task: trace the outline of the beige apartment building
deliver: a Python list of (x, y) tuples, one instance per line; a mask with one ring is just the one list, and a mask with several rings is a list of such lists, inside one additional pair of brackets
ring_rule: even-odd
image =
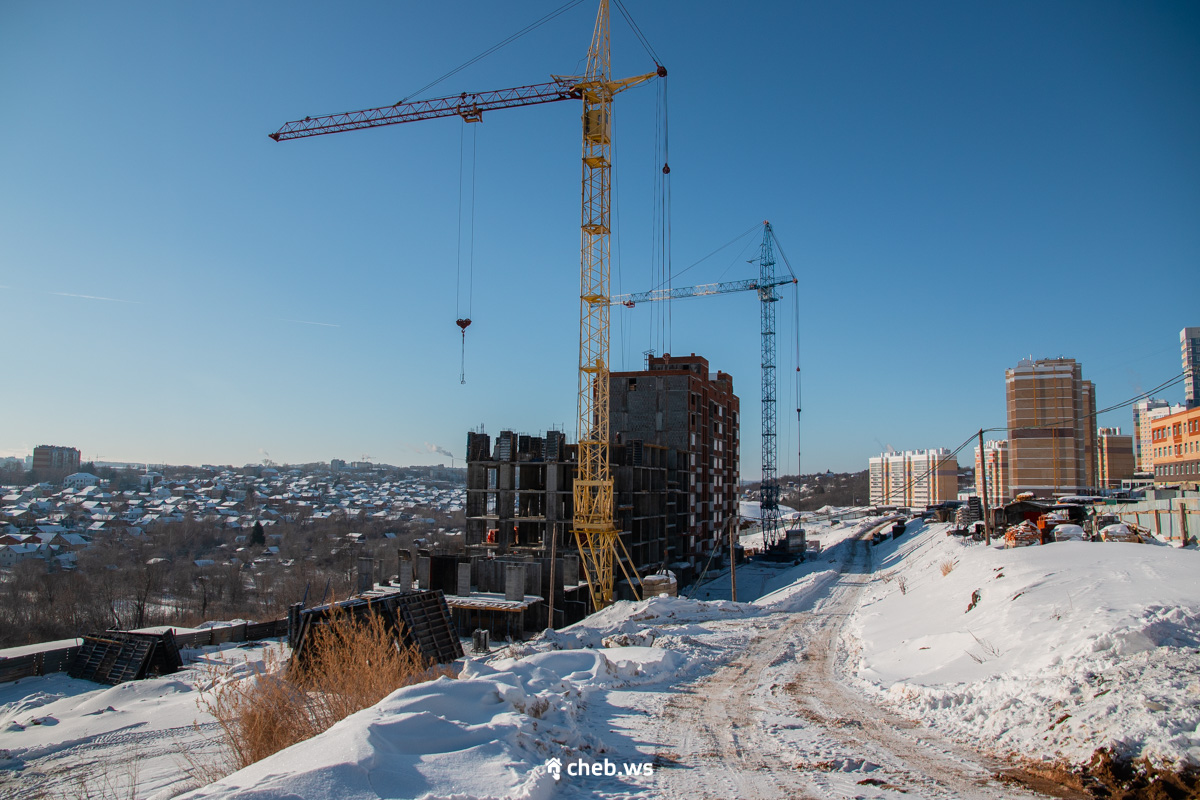
[(1028, 491), (1043, 499), (1062, 494), (1089, 493), (1097, 487), (1095, 450), (1097, 438), (1095, 394), (1093, 383), (1082, 378), (1081, 366), (1071, 358), (1036, 360), (1022, 359), (1015, 368), (1006, 370), (1006, 393), (1009, 436), (1009, 490), (1015, 496)]
[(906, 451), (902, 453), (885, 453), (869, 459), (869, 481), (870, 503), (877, 506), (883, 505), (922, 508), (957, 498), (958, 461), (945, 447), (935, 449)]
[(1009, 457), (1007, 440), (985, 441), (982, 453), (978, 447), (975, 448), (975, 466), (976, 496), (984, 497), (984, 479), (986, 475), (986, 499), (989, 507), (994, 508), (1009, 502), (1011, 495), (1009, 491)]

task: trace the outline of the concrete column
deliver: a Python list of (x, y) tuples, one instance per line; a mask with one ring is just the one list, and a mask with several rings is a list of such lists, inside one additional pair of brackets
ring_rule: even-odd
[(372, 558), (366, 557), (361, 557), (357, 559), (357, 590), (359, 594), (368, 591), (374, 587), (374, 562)]
[(417, 575), (418, 585), (421, 590), (428, 590), (430, 585), (430, 558), (427, 556), (419, 556), (417, 559)]
[(564, 587), (576, 585), (579, 581), (579, 561), (578, 556), (572, 555), (563, 556), (562, 563), (562, 584)]
[(505, 566), (505, 599), (511, 601), (520, 601), (524, 599), (524, 592), (525, 572), (524, 565), (520, 564), (509, 564)]
[(471, 592), (471, 564), (467, 562), (457, 564), (457, 581), (456, 594), (459, 596), (469, 596)]
[(399, 574), (398, 581), (402, 590), (407, 591), (412, 591), (413, 575), (413, 565), (410, 559), (401, 559), (399, 562)]

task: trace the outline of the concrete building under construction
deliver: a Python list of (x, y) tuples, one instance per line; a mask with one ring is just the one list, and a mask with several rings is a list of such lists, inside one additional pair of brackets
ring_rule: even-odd
[(707, 360), (693, 353), (687, 356), (650, 357), (647, 370), (610, 374), (610, 412), (612, 435), (619, 441), (644, 442), (668, 448), (668, 480), (676, 494), (674, 529), (670, 562), (700, 569), (711, 550), (725, 540), (727, 526), (737, 516), (740, 451), (740, 406), (729, 374), (720, 371), (711, 375)]
[[(643, 576), (669, 567), (684, 585), (694, 579), (737, 511), (739, 410), (729, 374), (709, 374), (707, 360), (692, 356), (651, 358), (645, 371), (613, 373), (610, 377), (612, 444), (610, 458), (615, 496), (614, 521), (626, 554), (620, 556), (627, 571)], [(463, 610), (491, 602), (484, 594), (502, 592), (515, 604), (519, 593), (511, 584), (520, 581), (529, 600), (521, 611), (525, 630), (568, 624), (589, 612), (589, 596), (573, 533), (573, 484), (577, 469), (577, 447), (553, 429), (542, 436), (503, 431), (494, 439), (483, 432), (467, 433), (466, 553), (452, 566), (431, 564), (430, 587), (446, 589), (452, 610), (459, 619)], [(634, 597), (634, 590), (617, 566), (615, 594), (620, 600)], [(477, 600), (462, 599), (473, 592)]]

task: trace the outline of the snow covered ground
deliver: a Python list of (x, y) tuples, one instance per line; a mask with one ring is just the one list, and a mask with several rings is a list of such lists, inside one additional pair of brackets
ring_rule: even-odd
[(261, 665), (268, 651), (281, 645), (254, 643), (244, 646), (226, 645), (182, 652), (194, 664), (172, 676), (108, 686), (70, 678), (64, 672), (0, 684), (0, 797), (43, 798), (136, 798), (175, 796), (195, 780), (188, 775), (194, 766), (211, 763), (218, 755), (218, 725), (199, 704), (200, 693), (219, 670), (227, 670), (231, 676), (250, 674), (254, 665)]
[[(729, 572), (711, 574), (694, 596), (620, 603), (568, 628), (467, 661), (459, 677), (405, 688), (312, 739), (190, 794), (188, 798), (459, 798), (638, 797), (1005, 798), (1031, 795), (992, 776), (1003, 766), (973, 749), (1084, 760), (1101, 744), (1166, 761), (1200, 761), (1200, 599), (1195, 590), (1199, 552), (1152, 545), (1068, 543), (1006, 551), (947, 537), (945, 525), (911, 525), (905, 536), (870, 547), (858, 540), (873, 521), (806, 527), (825, 547), (820, 557), (798, 566), (754, 564), (737, 569), (739, 603), (731, 602)], [(166, 798), (186, 789), (185, 761), (165, 743), (173, 737), (196, 758), (212, 750), (215, 730), (195, 702), (201, 674), (191, 669), (170, 678), (102, 689), (58, 675), (0, 688), (0, 792), (51, 787), (50, 796), (70, 796), (70, 775), (110, 776), (132, 763), (140, 797)], [(125, 747), (125, 761), (96, 766)]]
[(920, 536), (906, 537), (878, 548), (877, 580), (867, 590), (845, 634), (845, 643), (857, 656), (857, 686), (902, 711), (957, 738), (1030, 756), (1085, 762), (1097, 746), (1106, 743), (1124, 755), (1146, 755), (1161, 763), (1200, 761), (1200, 552), (1150, 544), (1068, 542), (1007, 550), (945, 536), (941, 525)]

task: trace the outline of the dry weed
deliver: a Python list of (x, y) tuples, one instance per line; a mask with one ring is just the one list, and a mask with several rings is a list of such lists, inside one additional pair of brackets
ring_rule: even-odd
[(358, 621), (337, 612), (325, 624), (311, 628), (302, 663), (284, 664), (281, 656), (270, 656), (250, 677), (239, 680), (217, 679), (209, 692), (202, 694), (200, 703), (220, 725), (231, 771), (244, 767), (296, 743), (315, 736), (351, 714), (374, 705), (396, 689), (443, 675), (454, 676), (449, 669), (435, 666), (414, 647), (399, 647), (403, 632), (394, 632), (383, 617), (373, 613)]
[(946, 576), (951, 573), (957, 564), (957, 561), (953, 559), (948, 559), (941, 562), (939, 566), (942, 576)]
[(905, 576), (897, 576), (896, 581), (897, 585), (902, 595), (906, 595), (908, 585), (907, 580)]

